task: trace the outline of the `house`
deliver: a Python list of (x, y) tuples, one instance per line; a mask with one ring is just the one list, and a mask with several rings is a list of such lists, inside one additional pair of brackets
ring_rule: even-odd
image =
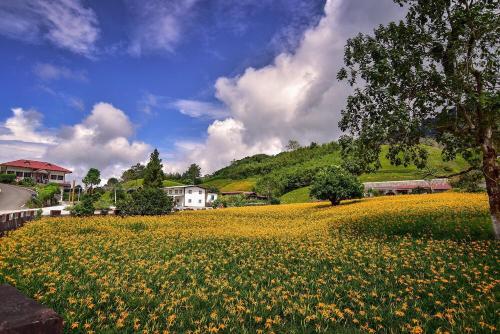
[(69, 182), (66, 182), (66, 174), (73, 173), (67, 169), (48, 162), (37, 161), (33, 160), (25, 160), (18, 160), (7, 162), (0, 164), (0, 173), (9, 174), (16, 174), (16, 180), (19, 181), (25, 178), (32, 178), (36, 183), (46, 184), (51, 182), (60, 184), (66, 187), (70, 187)]
[(396, 181), (374, 182), (366, 182), (363, 184), (366, 192), (371, 191), (377, 191), (382, 194), (389, 195), (404, 194), (408, 194), (416, 191), (414, 189), (423, 190), (433, 193), (436, 192), (442, 192), (447, 191), (452, 189), (451, 185), (449, 184), (448, 179), (434, 179), (430, 180), (418, 180)]
[(194, 185), (184, 185), (182, 186), (175, 186), (167, 187), (163, 188), (167, 195), (173, 197), (174, 203), (174, 208), (179, 209), (200, 209), (208, 207), (212, 204), (211, 203), (217, 199), (217, 193), (209, 193), (205, 187)]

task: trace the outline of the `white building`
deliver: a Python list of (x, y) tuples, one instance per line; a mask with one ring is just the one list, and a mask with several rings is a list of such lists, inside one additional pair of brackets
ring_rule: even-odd
[(36, 183), (40, 183), (44, 184), (49, 183), (57, 183), (66, 187), (71, 186), (66, 180), (66, 174), (70, 174), (72, 172), (67, 169), (48, 162), (29, 160), (17, 160), (0, 164), (0, 173), (12, 174), (16, 174), (16, 180), (19, 181), (25, 178), (32, 178)]
[(213, 201), (217, 199), (217, 193), (209, 193), (205, 188), (201, 186), (191, 185), (184, 185), (182, 186), (175, 186), (167, 187), (163, 188), (167, 195), (173, 197), (174, 203), (174, 208), (179, 209), (200, 209), (204, 208), (209, 207)]

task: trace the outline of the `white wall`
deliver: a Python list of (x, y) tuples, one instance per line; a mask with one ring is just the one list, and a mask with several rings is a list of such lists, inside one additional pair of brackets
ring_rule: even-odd
[(205, 207), (205, 200), (206, 198), (205, 189), (198, 187), (193, 186), (195, 187), (186, 187), (185, 190), (185, 199), (184, 206), (189, 207)]

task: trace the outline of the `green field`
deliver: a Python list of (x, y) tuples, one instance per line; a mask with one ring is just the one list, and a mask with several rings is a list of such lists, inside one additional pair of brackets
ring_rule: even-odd
[(499, 326), (498, 307), (500, 246), (492, 237), (487, 198), (484, 194), (444, 193), (446, 194), (394, 196), (346, 202), (336, 208), (324, 203), (296, 204), (185, 212), (159, 217), (137, 217), (47, 218), (30, 223), (0, 239), (0, 284), (8, 283), (59, 313), (64, 319), (64, 332), (71, 333), (357, 333), (363, 332), (402, 333), (494, 333)]

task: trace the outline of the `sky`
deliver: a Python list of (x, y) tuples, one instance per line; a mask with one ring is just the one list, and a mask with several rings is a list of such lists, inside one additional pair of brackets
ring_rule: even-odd
[(337, 81), (336, 74), (342, 65), (345, 42), (360, 32), (369, 33), (378, 25), (401, 19), (404, 11), (390, 0), (113, 0), (106, 1), (59, 0), (0, 0), (0, 162), (21, 159), (43, 160), (59, 164), (74, 171), (73, 177), (79, 179), (91, 166), (100, 169), (104, 178), (119, 177), (124, 169), (138, 162), (146, 162), (155, 147), (160, 151), (166, 171), (182, 171), (191, 163), (199, 163), (204, 174), (212, 172), (236, 159), (259, 153), (275, 154), (283, 150), (289, 139), (298, 140), (301, 144), (320, 143), (336, 140), (341, 134), (337, 124), (350, 89), (346, 83)]

